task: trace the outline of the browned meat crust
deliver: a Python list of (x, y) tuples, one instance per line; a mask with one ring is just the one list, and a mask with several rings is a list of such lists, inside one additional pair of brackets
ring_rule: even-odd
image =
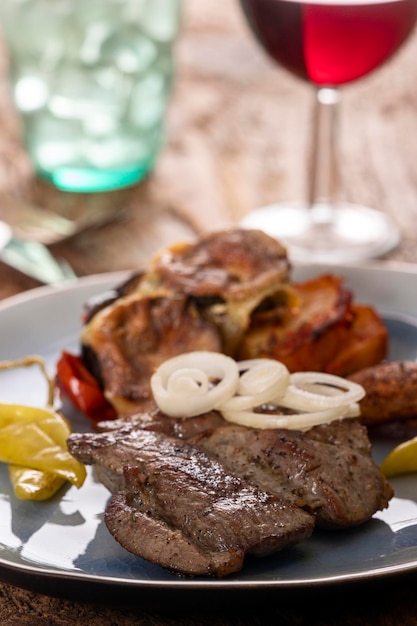
[(260, 310), (252, 316), (250, 326), (239, 347), (237, 356), (241, 359), (265, 357), (283, 361), (291, 371), (301, 371), (307, 369), (313, 369), (317, 371), (325, 371), (326, 365), (334, 359), (342, 344), (348, 340), (352, 319), (351, 309), (352, 293), (346, 289), (341, 278), (333, 275), (323, 275), (303, 283), (291, 285), (297, 297), (296, 305), (288, 308), (283, 318), (281, 306), (278, 311), (278, 318), (274, 319), (274, 309)]
[(353, 295), (345, 286), (341, 276), (324, 274), (303, 283), (293, 283), (291, 287), (295, 299), (292, 306), (273, 306), (255, 311), (251, 318), (251, 322), (238, 348), (237, 357), (241, 359), (262, 357), (273, 358), (284, 362), (290, 371), (314, 370), (327, 372), (342, 376), (346, 376), (352, 372), (379, 362), (387, 355), (388, 337), (387, 328), (373, 307), (360, 305), (353, 302)]
[(392, 487), (382, 475), (371, 457), (371, 448), (366, 428), (354, 420), (345, 420), (315, 427), (305, 432), (278, 429), (274, 430), (258, 430), (229, 425), (203, 434), (192, 440), (201, 448), (213, 455), (230, 471), (248, 481), (314, 514), (318, 527), (332, 529), (355, 526), (369, 520), (375, 512), (385, 508), (393, 495)]
[(110, 532), (121, 545), (130, 552), (174, 572), (192, 575), (206, 575), (215, 574), (219, 577), (240, 569), (242, 565), (242, 554), (237, 551), (226, 550), (221, 552), (209, 551), (203, 551), (180, 530), (175, 529), (161, 519), (155, 518), (150, 514), (141, 510), (141, 504), (140, 497), (129, 493), (117, 493), (111, 499), (106, 510), (106, 524)]
[(157, 254), (144, 272), (136, 275), (99, 301), (95, 300), (86, 306), (86, 323), (81, 338), (83, 361), (101, 384), (109, 401), (121, 417), (152, 408), (149, 380), (155, 368), (163, 361), (182, 352), (198, 350), (218, 351), (239, 359), (265, 357), (281, 360), (291, 371), (311, 370), (332, 372), (343, 376), (355, 370), (378, 362), (386, 355), (387, 333), (382, 321), (370, 307), (361, 307), (352, 303), (352, 295), (340, 277), (326, 274), (304, 283), (289, 284), (290, 265), (285, 250), (277, 241), (260, 231), (243, 229), (232, 229), (212, 233), (194, 243), (177, 244)]
[(193, 305), (185, 296), (167, 297), (163, 295), (147, 296), (134, 294), (117, 300), (109, 307), (98, 313), (84, 330), (82, 338), (84, 351), (94, 355), (94, 367), (97, 368), (105, 390), (106, 396), (120, 414), (127, 415), (138, 410), (138, 406), (145, 408), (154, 406), (150, 389), (150, 379), (157, 366), (169, 357), (193, 350), (221, 351), (221, 341), (219, 332), (212, 323), (201, 318)]
[(224, 425), (224, 420), (220, 413), (214, 410), (194, 417), (184, 418), (171, 418), (157, 409), (151, 412), (134, 414), (130, 416), (113, 420), (98, 422), (96, 426), (98, 431), (104, 432), (109, 431), (131, 432), (134, 429), (150, 430), (156, 432), (161, 432), (167, 435), (183, 439), (189, 439), (203, 433)]
[(161, 252), (152, 260), (148, 273), (150, 284), (158, 284), (172, 292), (186, 294), (197, 300), (202, 315), (216, 324), (223, 336), (223, 352), (233, 354), (249, 324), (251, 314), (266, 298), (277, 298), (280, 302), (288, 296), (283, 288), (288, 282), (290, 267), (286, 250), (281, 244), (261, 231), (242, 229), (233, 229), (209, 234), (193, 244), (177, 244)]
[(253, 297), (254, 293), (262, 294), (274, 292), (278, 286), (288, 280), (290, 266), (285, 248), (274, 239), (260, 231), (236, 229), (212, 233), (202, 238), (195, 244), (182, 244), (169, 248), (156, 256), (150, 267), (150, 275), (155, 274), (162, 285), (175, 292), (183, 293), (197, 297), (221, 297), (225, 300), (243, 300)]
[(266, 298), (272, 296), (283, 299), (289, 297), (283, 286), (288, 280), (289, 266), (285, 248), (261, 231), (235, 230), (217, 232), (201, 239), (196, 244), (182, 244), (168, 248), (155, 257), (147, 271), (136, 276), (99, 302), (94, 302), (86, 307), (86, 323), (81, 338), (83, 358), (88, 368), (100, 381), (108, 399), (121, 416), (151, 408), (149, 380), (156, 367), (165, 360), (180, 353), (202, 350), (233, 353), (249, 323), (250, 313)]
[(229, 471), (242, 479), (282, 498), (306, 510), (315, 516), (317, 526), (324, 528), (344, 528), (360, 524), (368, 520), (376, 511), (384, 509), (393, 495), (392, 487), (380, 472), (371, 455), (371, 447), (366, 428), (355, 420), (343, 420), (312, 428), (305, 432), (280, 429), (272, 430), (251, 429), (227, 424), (222, 420), (222, 426), (217, 425), (214, 412), (195, 419), (195, 424), (190, 424), (189, 429), (185, 426), (187, 420), (173, 420), (180, 422), (175, 425), (161, 419), (161, 414), (148, 415), (142, 422), (138, 416), (119, 430), (100, 435), (72, 435), (69, 440), (70, 451), (82, 462), (92, 463), (91, 448), (102, 448), (103, 442), (114, 444), (112, 456), (103, 463), (100, 459), (100, 451), (93, 453), (99, 478), (112, 492), (122, 489), (124, 483), (123, 472), (125, 448), (123, 444), (125, 438), (130, 441), (144, 428), (168, 433), (175, 436), (183, 428), (181, 436), (216, 459)]
[(189, 574), (214, 574), (222, 576), (241, 569), (246, 554), (261, 556), (275, 552), (306, 538), (312, 533), (314, 522), (312, 516), (281, 499), (243, 481), (229, 472), (218, 462), (196, 447), (159, 433), (132, 430), (130, 436), (111, 433), (96, 435), (72, 435), (69, 440), (69, 449), (74, 456), (86, 463), (94, 463), (105, 469), (108, 475), (115, 473), (119, 479), (107, 485), (112, 489), (124, 485), (124, 489), (112, 498), (105, 514), (105, 521), (110, 531), (119, 542), (130, 551), (171, 570)]
[(366, 395), (360, 403), (361, 413), (361, 420), (364, 424), (371, 425), (394, 420), (405, 420), (417, 417), (417, 363), (410, 361), (396, 361), (383, 363), (359, 371), (353, 374), (349, 378), (365, 387)]

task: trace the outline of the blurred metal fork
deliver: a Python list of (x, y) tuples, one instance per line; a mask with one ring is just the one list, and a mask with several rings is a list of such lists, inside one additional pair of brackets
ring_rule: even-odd
[(33, 241), (48, 245), (60, 242), (89, 228), (124, 219), (125, 212), (122, 208), (115, 210), (110, 204), (90, 204), (84, 214), (76, 219), (69, 219), (53, 211), (45, 209), (24, 201), (6, 192), (0, 192), (0, 219), (7, 223), (12, 229), (14, 235), (20, 239)]
[(123, 220), (126, 215), (127, 209), (115, 209), (111, 202), (94, 204), (90, 203), (87, 210), (78, 219), (69, 219), (59, 214), (24, 201), (7, 192), (0, 191), (0, 260), (21, 272), (45, 284), (58, 285), (65, 281), (76, 279), (76, 275), (68, 263), (62, 259), (58, 259), (52, 255), (47, 246), (61, 242), (89, 228), (102, 226), (111, 222)]
[(21, 272), (37, 280), (42, 283), (57, 286), (69, 280), (74, 280), (77, 278), (74, 272), (70, 266), (65, 260), (55, 258), (44, 244), (36, 241), (20, 240), (13, 236), (12, 230), (8, 224), (0, 221), (0, 260)]

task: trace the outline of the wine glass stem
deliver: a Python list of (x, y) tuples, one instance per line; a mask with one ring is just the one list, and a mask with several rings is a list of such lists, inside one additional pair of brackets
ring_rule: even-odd
[(309, 191), (309, 204), (311, 208), (313, 222), (326, 224), (330, 224), (332, 220), (332, 208), (336, 198), (338, 177), (336, 151), (336, 133), (338, 104), (340, 97), (339, 90), (334, 87), (317, 87), (316, 94), (311, 152), (311, 169)]

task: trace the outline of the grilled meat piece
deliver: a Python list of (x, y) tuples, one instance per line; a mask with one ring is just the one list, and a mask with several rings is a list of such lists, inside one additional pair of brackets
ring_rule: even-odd
[(152, 516), (149, 512), (143, 511), (140, 496), (129, 492), (115, 494), (111, 499), (106, 510), (105, 519), (109, 531), (120, 544), (130, 552), (160, 566), (177, 573), (192, 575), (203, 574), (215, 574), (220, 577), (237, 570), (241, 567), (241, 555), (238, 551), (234, 554), (231, 550), (219, 552), (202, 550), (180, 530), (175, 529), (163, 520)]
[(258, 309), (251, 317), (251, 323), (237, 350), (237, 357), (243, 359), (265, 357), (283, 361), (290, 371), (323, 371), (345, 376), (358, 369), (380, 362), (387, 354), (387, 330), (378, 314), (370, 307), (360, 306), (352, 303), (352, 293), (345, 287), (342, 277), (324, 274), (307, 282), (291, 284), (296, 299), (293, 306), (287, 306), (284, 315), (282, 306)]
[(134, 273), (126, 280), (112, 289), (103, 293), (91, 297), (84, 303), (83, 320), (84, 324), (87, 324), (98, 312), (111, 304), (118, 299), (138, 291), (142, 283), (145, 272), (143, 271), (139, 271)]
[(185, 243), (175, 245), (157, 254), (150, 264), (148, 275), (151, 284), (157, 284), (174, 293), (187, 294), (197, 300), (197, 305), (204, 316), (215, 322), (222, 332), (224, 344), (223, 351), (232, 355), (249, 324), (251, 314), (264, 300), (272, 297), (282, 303), (287, 300), (291, 291), (288, 285), (290, 266), (285, 248), (273, 238), (258, 230), (238, 229), (213, 232), (199, 240), (195, 244)]
[(326, 372), (345, 377), (349, 376), (351, 373), (376, 364), (384, 360), (388, 353), (388, 331), (381, 317), (373, 307), (354, 303), (351, 307), (352, 322), (347, 339), (339, 347), (336, 354), (332, 360), (326, 364), (325, 368)]
[(254, 291), (273, 291), (282, 283), (287, 282), (290, 266), (285, 248), (274, 239), (261, 231), (242, 229), (234, 229), (223, 231), (218, 231), (203, 237), (195, 244), (186, 243), (174, 245), (155, 256), (150, 267), (150, 274), (156, 274), (162, 285), (173, 291), (195, 296), (212, 298), (219, 295), (226, 300), (230, 298), (242, 300), (253, 296)]
[(387, 348), (387, 331), (377, 313), (370, 308), (352, 303), (352, 293), (345, 287), (341, 277), (326, 274), (304, 283), (289, 283), (290, 264), (285, 249), (276, 240), (257, 230), (233, 229), (211, 233), (194, 243), (177, 244), (163, 250), (152, 259), (147, 269), (134, 275), (127, 281), (98, 300), (89, 301), (85, 309), (85, 324), (81, 337), (82, 361), (100, 384), (108, 400), (121, 417), (155, 408), (150, 393), (149, 379), (160, 362), (178, 354), (198, 350), (218, 351), (239, 359), (265, 357), (280, 360), (292, 371), (312, 370), (325, 371), (345, 376), (356, 369), (375, 364), (385, 357)]
[(371, 448), (366, 428), (354, 420), (343, 420), (315, 427), (305, 432), (280, 429), (272, 430), (260, 430), (228, 425), (196, 437), (191, 441), (216, 458), (230, 471), (247, 481), (296, 505), (313, 514), (318, 527), (329, 529), (343, 528), (358, 525), (370, 519), (375, 512), (386, 507), (393, 494), (392, 488), (381, 473), (371, 457)]
[(323, 371), (327, 363), (333, 359), (343, 342), (347, 340), (352, 319), (350, 308), (353, 294), (345, 288), (341, 277), (332, 275), (323, 275), (305, 282), (292, 284), (293, 288), (298, 297), (296, 305), (288, 308), (284, 317), (280, 308), (278, 318), (274, 320), (274, 309), (253, 314), (250, 326), (238, 350), (239, 359), (256, 358), (272, 358), (284, 362), (290, 371), (299, 371), (308, 370)]
[(132, 294), (116, 301), (95, 315), (82, 332), (83, 355), (91, 370), (102, 383), (107, 398), (121, 415), (128, 415), (137, 412), (139, 407), (143, 410), (155, 407), (151, 394), (150, 385), (151, 375), (162, 362), (173, 356), (193, 350), (221, 351), (221, 339), (217, 328), (210, 322), (201, 318), (193, 305), (186, 296), (167, 297), (161, 293), (150, 296)]
[(185, 440), (224, 425), (224, 420), (219, 412), (214, 410), (197, 416), (186, 418), (175, 418), (168, 416), (158, 409), (152, 412), (136, 414), (122, 418), (99, 422), (96, 425), (96, 429), (101, 432), (111, 431), (130, 432), (134, 429), (150, 430), (156, 432), (161, 432), (167, 435), (179, 438)]
[(417, 417), (417, 363), (413, 361), (395, 361), (386, 362), (360, 370), (349, 377), (353, 381), (363, 386), (367, 393), (360, 403), (361, 413), (361, 421), (368, 425), (378, 424), (384, 422), (398, 420), (406, 420)]
[(246, 554), (261, 556), (278, 551), (310, 536), (315, 522), (311, 515), (277, 497), (263, 491), (226, 471), (222, 465), (202, 451), (181, 441), (159, 433), (139, 430), (131, 432), (129, 436), (115, 432), (99, 434), (73, 434), (68, 439), (69, 451), (83, 463), (93, 463), (103, 468), (108, 475), (115, 474), (118, 480), (107, 482), (108, 488), (117, 490), (105, 511), (106, 526), (118, 542), (131, 552), (173, 571), (189, 574), (213, 574), (221, 576), (240, 570)]
[[(360, 524), (368, 520), (376, 511), (384, 509), (393, 495), (392, 487), (380, 472), (371, 455), (371, 447), (366, 428), (356, 420), (342, 420), (314, 427), (305, 432), (282, 429), (268, 430), (252, 429), (226, 424), (223, 419), (220, 427), (215, 417), (217, 413), (213, 412), (195, 419), (196, 423), (184, 428), (180, 436), (218, 460), (225, 468), (245, 481), (276, 495), (314, 515), (318, 527), (329, 529), (344, 528)], [(105, 433), (114, 437), (114, 441), (135, 438), (137, 432), (144, 428), (178, 436), (179, 425), (163, 419), (161, 414), (156, 413), (142, 421), (137, 418), (124, 424), (118, 431)], [(113, 447), (114, 458), (96, 466), (99, 479), (113, 492), (123, 488), (123, 445)], [(81, 462), (92, 463), (91, 458), (82, 456), (80, 447), (73, 449), (73, 437), (82, 444), (85, 436), (88, 446), (101, 446), (99, 434), (74, 436), (69, 438), (70, 450)]]
[(86, 322), (81, 336), (82, 358), (89, 370), (99, 380), (107, 398), (121, 416), (130, 415), (154, 407), (150, 394), (149, 380), (155, 369), (164, 360), (184, 352), (203, 350), (232, 353), (249, 323), (250, 314), (264, 298), (271, 297), (286, 301), (290, 289), (287, 285), (289, 266), (285, 250), (278, 242), (261, 232), (237, 229), (213, 234), (193, 244), (182, 244), (164, 250), (155, 257), (147, 271), (138, 274), (99, 301), (87, 303), (85, 314)]

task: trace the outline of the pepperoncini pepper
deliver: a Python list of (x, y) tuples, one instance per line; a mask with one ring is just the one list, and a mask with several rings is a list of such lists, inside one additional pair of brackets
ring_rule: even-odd
[[(42, 408), (13, 404), (0, 404), (0, 462), (9, 463), (9, 475), (16, 497), (23, 499), (43, 500), (52, 496), (67, 481), (78, 487), (82, 485), (86, 476), (85, 467), (71, 456), (67, 449), (66, 440), (71, 431), (68, 423), (61, 414), (52, 408), (53, 396), (53, 385), (48, 378), (48, 408)], [(0, 369), (38, 364), (46, 376), (46, 370), (42, 361), (37, 357), (28, 357), (19, 361), (0, 363)]]
[(27, 468), (15, 465), (9, 465), (9, 478), (12, 485), (15, 496), (19, 499), (26, 500), (36, 500), (38, 501), (50, 499), (66, 482), (64, 478), (44, 471)]

